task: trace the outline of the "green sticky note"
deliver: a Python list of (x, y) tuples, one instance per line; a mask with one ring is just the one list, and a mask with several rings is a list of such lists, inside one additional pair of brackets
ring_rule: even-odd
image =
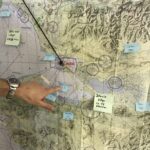
[(112, 113), (112, 108), (114, 101), (114, 96), (111, 94), (106, 94), (96, 93), (94, 99), (94, 109), (93, 107), (94, 111), (96, 111), (108, 113)]
[(8, 30), (7, 33), (6, 42), (5, 43), (6, 45), (17, 46), (20, 44), (20, 31), (18, 30), (12, 29), (14, 30)]

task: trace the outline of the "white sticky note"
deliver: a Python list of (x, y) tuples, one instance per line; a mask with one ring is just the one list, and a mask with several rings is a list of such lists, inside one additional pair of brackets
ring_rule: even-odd
[(63, 119), (69, 121), (69, 120), (73, 120), (74, 118), (74, 114), (71, 112), (64, 112), (63, 115)]
[(134, 53), (139, 51), (140, 50), (140, 46), (139, 43), (129, 43), (125, 45), (124, 48), (124, 53)]
[(50, 94), (45, 98), (48, 100), (55, 102), (57, 98), (57, 94)]
[(14, 46), (18, 46), (20, 42), (20, 31), (18, 30), (9, 30), (8, 32), (7, 30), (7, 35), (5, 44), (8, 45)]
[(94, 109), (93, 107), (94, 111), (98, 111), (108, 113), (112, 113), (112, 108), (114, 100), (114, 96), (110, 94), (105, 94), (97, 93), (95, 94), (94, 103)]
[(10, 17), (11, 16), (11, 12), (9, 10), (5, 9), (6, 10), (1, 10), (0, 13), (0, 17)]
[(55, 61), (56, 60), (56, 56), (53, 54), (47, 54), (49, 53), (45, 54), (44, 58), (42, 59), (45, 61)]
[(69, 86), (68, 85), (64, 83), (60, 83), (61, 88), (61, 92), (64, 92), (65, 93), (69, 91)]

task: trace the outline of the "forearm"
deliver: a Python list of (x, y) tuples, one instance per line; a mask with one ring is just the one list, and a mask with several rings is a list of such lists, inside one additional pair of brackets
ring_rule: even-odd
[(4, 79), (0, 79), (0, 96), (6, 96), (9, 90), (9, 86), (6, 80)]

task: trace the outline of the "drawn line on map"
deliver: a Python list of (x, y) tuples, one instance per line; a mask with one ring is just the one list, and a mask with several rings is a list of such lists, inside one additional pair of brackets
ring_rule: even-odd
[(27, 5), (25, 1), (26, 0), (22, 0), (24, 4), (28, 10), (35, 22), (37, 26), (38, 26), (46, 40), (47, 40), (48, 43), (51, 47), (53, 51), (57, 56), (59, 60), (59, 64), (62, 66), (64, 66), (64, 62), (63, 61), (60, 57), (56, 51), (54, 47), (48, 38), (43, 30), (34, 16), (30, 9)]
[(16, 60), (20, 55), (20, 52), (14, 59), (10, 65), (8, 65), (8, 66), (5, 70), (5, 71), (0, 74), (0, 76), (4, 75), (8, 70), (15, 62)]

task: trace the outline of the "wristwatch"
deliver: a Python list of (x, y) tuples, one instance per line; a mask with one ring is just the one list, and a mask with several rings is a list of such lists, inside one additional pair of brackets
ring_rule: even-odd
[(7, 80), (7, 81), (9, 85), (9, 89), (8, 93), (6, 97), (8, 99), (12, 99), (14, 96), (17, 89), (20, 85), (20, 83), (19, 79), (12, 77), (8, 79)]

